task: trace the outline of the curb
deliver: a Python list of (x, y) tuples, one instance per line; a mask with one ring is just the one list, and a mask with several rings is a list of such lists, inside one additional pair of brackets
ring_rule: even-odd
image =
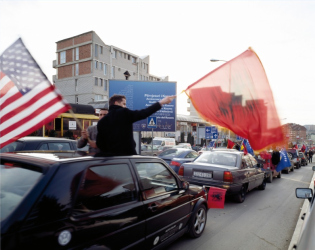
[[(307, 212), (308, 209), (309, 211), (310, 202), (306, 198), (301, 209), (295, 229), (293, 234), (291, 240), (288, 250), (292, 250), (296, 249), (296, 245), (298, 242), (304, 221), (304, 220), (301, 219), (302, 215)], [(311, 188), (314, 192), (314, 185), (315, 171), (314, 171), (309, 188)], [(314, 166), (313, 164), (312, 167)]]

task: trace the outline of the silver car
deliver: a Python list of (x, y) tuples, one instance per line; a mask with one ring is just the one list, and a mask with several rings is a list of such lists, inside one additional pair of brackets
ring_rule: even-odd
[(189, 183), (199, 185), (212, 186), (227, 189), (226, 195), (231, 195), (240, 203), (244, 202), (245, 198), (247, 192), (257, 187), (262, 190), (264, 190), (266, 185), (265, 174), (261, 169), (260, 166), (254, 158), (250, 154), (244, 155), (243, 152), (233, 149), (223, 149), (219, 150), (205, 151), (191, 163), (184, 163), (179, 169), (178, 174), (183, 176)]

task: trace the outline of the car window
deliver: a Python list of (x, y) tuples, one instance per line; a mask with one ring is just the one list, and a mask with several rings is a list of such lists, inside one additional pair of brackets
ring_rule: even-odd
[(196, 152), (192, 151), (190, 153), (185, 156), (185, 158), (195, 158), (200, 155)]
[(212, 164), (220, 165), (231, 166), (235, 167), (236, 165), (237, 156), (234, 154), (218, 152), (206, 152), (202, 154), (197, 158), (196, 157), (195, 162), (209, 163)]
[(243, 157), (242, 161), (243, 159), (245, 163), (245, 167), (248, 168), (253, 168), (252, 162), (251, 161), (249, 157), (247, 156), (243, 156)]
[(179, 189), (175, 178), (172, 174), (163, 164), (159, 163), (137, 163), (136, 166), (137, 171), (140, 177), (140, 181), (144, 194), (147, 199), (157, 196), (162, 195), (168, 192), (173, 191)]
[(67, 150), (71, 150), (70, 144), (66, 142), (50, 142), (52, 143), (48, 143), (48, 146), (49, 150), (60, 151), (60, 150), (64, 151)]
[(169, 149), (164, 151), (159, 154), (159, 156), (174, 156), (174, 157), (178, 155), (178, 154), (183, 151), (181, 151), (175, 148), (171, 148), (173, 149)]
[(1, 221), (5, 219), (9, 215), (10, 215), (26, 195), (28, 191), (32, 189), (38, 181), (42, 174), (40, 171), (31, 169), (26, 166), (22, 166), (17, 163), (11, 164), (13, 163), (4, 163), (0, 165), (1, 171)]
[(48, 150), (48, 144), (46, 143), (44, 144), (42, 144), (39, 149), (40, 150)]
[(76, 212), (88, 212), (102, 209), (126, 203), (137, 200), (136, 190), (133, 178), (130, 170), (128, 164), (115, 164), (111, 165), (94, 166), (89, 168), (86, 172), (78, 193), (74, 208)]
[(14, 141), (16, 142), (13, 142), (1, 148), (0, 151), (2, 153), (9, 152), (20, 151), (22, 149), (23, 145), (23, 143), (18, 141)]

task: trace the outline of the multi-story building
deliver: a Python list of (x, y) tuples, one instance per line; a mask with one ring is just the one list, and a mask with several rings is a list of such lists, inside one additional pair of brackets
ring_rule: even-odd
[(53, 66), (56, 70), (56, 75), (53, 76), (53, 82), (69, 103), (89, 104), (98, 101), (108, 101), (109, 88), (108, 83), (108, 79), (126, 79), (126, 75), (131, 80), (156, 81), (168, 81), (168, 77), (158, 77), (150, 74), (150, 60), (149, 56), (141, 57), (112, 45), (106, 45), (94, 31), (91, 31), (56, 42), (57, 46), (56, 54), (57, 58), (53, 62)]
[(306, 144), (307, 142), (306, 129), (305, 127), (298, 124), (292, 123), (288, 123), (283, 125), (283, 130), (284, 134), (288, 140), (288, 142), (290, 142), (294, 144)]

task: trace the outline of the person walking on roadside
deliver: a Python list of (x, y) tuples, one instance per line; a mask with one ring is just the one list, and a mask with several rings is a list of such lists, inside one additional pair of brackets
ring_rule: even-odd
[(102, 119), (98, 122), (97, 127), (98, 131), (97, 138), (96, 142), (97, 146), (101, 151), (94, 156), (112, 156), (135, 155), (137, 154), (136, 149), (136, 144), (133, 137), (133, 123), (146, 118), (153, 114), (162, 108), (163, 105), (171, 103), (176, 96), (167, 96), (161, 100), (146, 108), (141, 110), (131, 110), (126, 107), (126, 97), (123, 95), (113, 95), (109, 101), (109, 113)]
[(309, 163), (312, 163), (313, 153), (313, 151), (311, 150), (309, 150)]
[[(89, 142), (89, 153), (98, 153), (99, 151), (96, 144), (97, 130), (97, 125), (91, 125), (93, 126), (89, 126), (87, 130), (85, 129), (81, 131), (81, 137), (78, 141), (77, 146), (78, 148), (82, 148), (85, 147)], [(105, 108), (101, 108), (99, 112), (99, 120), (101, 119), (108, 114), (108, 109)]]

